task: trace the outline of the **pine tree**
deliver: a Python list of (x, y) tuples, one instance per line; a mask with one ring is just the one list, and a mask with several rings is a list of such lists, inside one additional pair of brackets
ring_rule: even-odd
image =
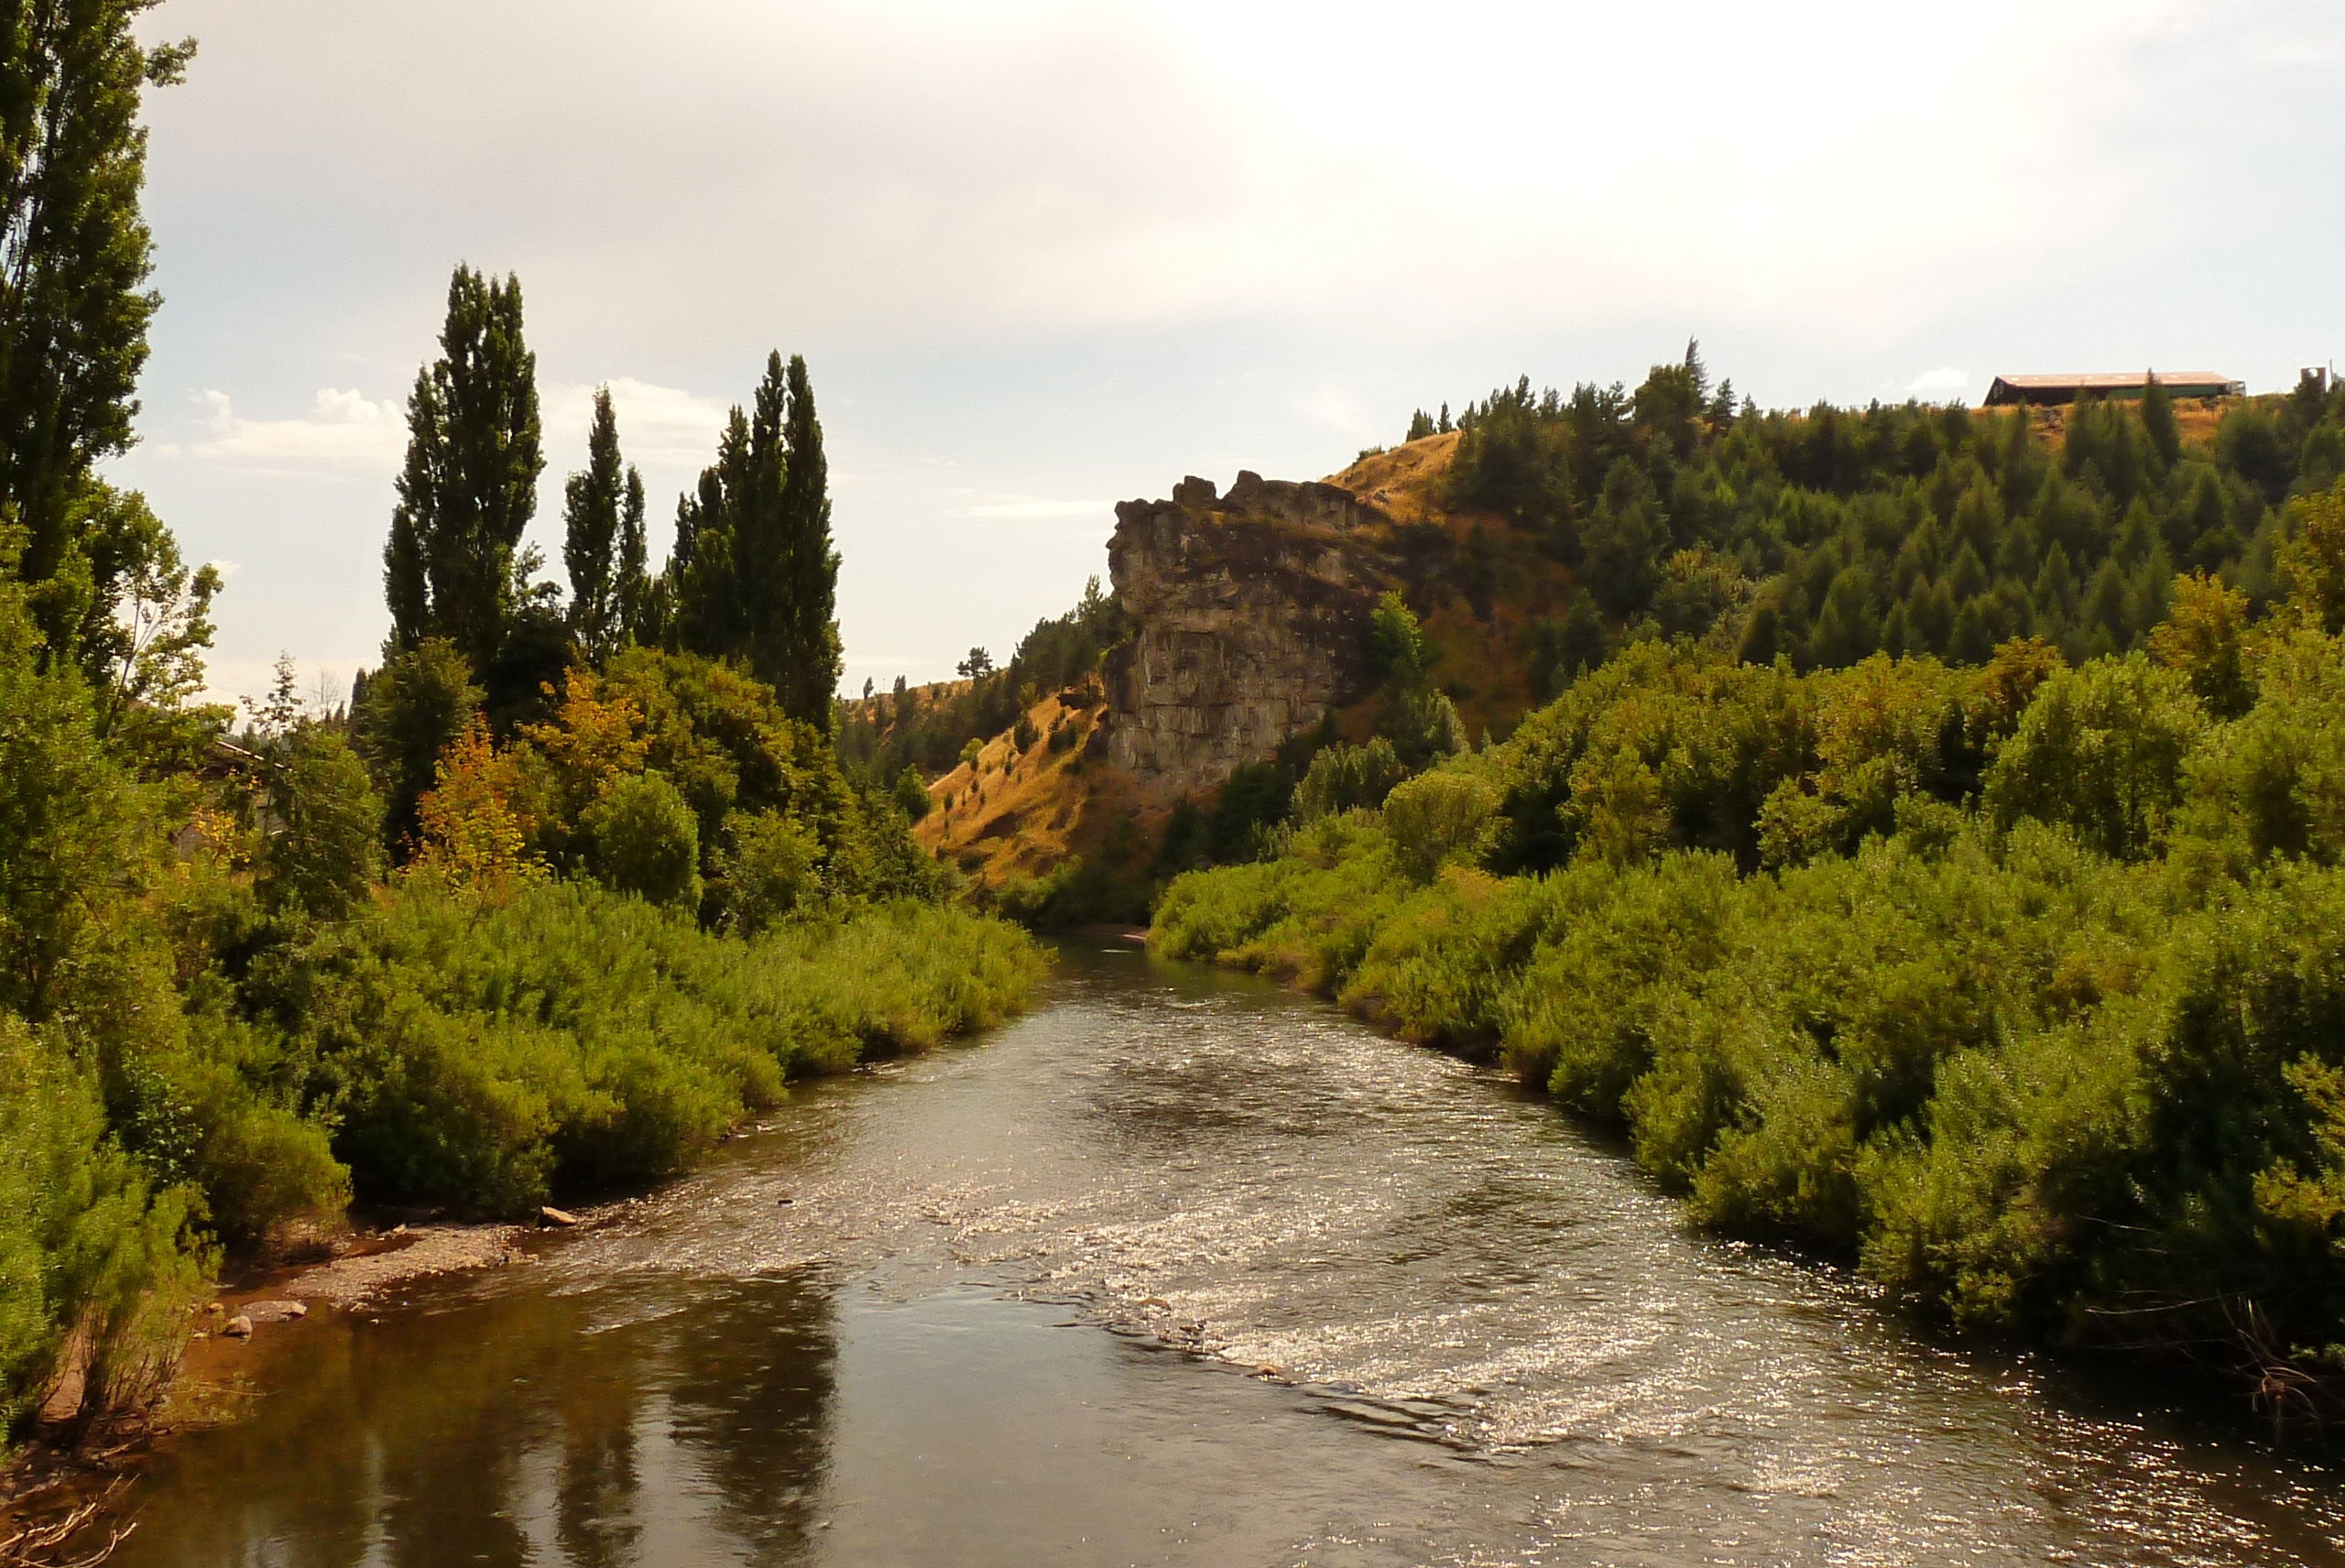
[(833, 702), (842, 670), (842, 647), (835, 618), (835, 589), (840, 559), (833, 544), (823, 436), (803, 358), (793, 354), (787, 368), (786, 468), (780, 506), (787, 552), (791, 635), (781, 669), (774, 680), (786, 712), (826, 733), (831, 727)]
[(460, 264), (451, 280), (440, 360), (420, 372), (409, 408), (409, 445), (385, 557), (386, 590), (394, 622), (389, 652), (412, 647), (427, 637), (445, 637), (479, 669), (496, 659), (517, 606), (528, 592), (520, 539), (534, 512), (537, 479), (543, 467), (534, 355), (526, 348), (518, 278), (496, 282)]
[(2141, 409), (2141, 417), (2150, 442), (2162, 468), (2169, 468), (2178, 460), (2180, 453), (2180, 434), (2171, 395), (2151, 372), (2148, 376)]
[(32, 605), (49, 648), (71, 655), (77, 628), (112, 623), (119, 575), (86, 547), (104, 528), (104, 496), (91, 476), (95, 464), (132, 445), (136, 384), (147, 354), (147, 328), (159, 298), (146, 288), (151, 267), (151, 240), (139, 207), (147, 136), (136, 121), (143, 87), (178, 82), (193, 53), (192, 41), (143, 49), (132, 34), (133, 22), (154, 0), (87, 0), (74, 5), (11, 4), (0, 16), (0, 522), (24, 530), (14, 572), (39, 588)]
[(625, 482), (612, 400), (607, 387), (595, 391), (587, 469), (570, 475), (565, 489), (563, 560), (571, 587), (570, 626), (573, 637), (590, 659), (598, 662), (617, 646), (621, 630), (616, 561), (625, 502)]

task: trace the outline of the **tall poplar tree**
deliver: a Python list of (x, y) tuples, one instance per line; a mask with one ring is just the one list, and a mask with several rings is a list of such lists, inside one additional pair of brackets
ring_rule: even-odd
[(751, 437), (747, 418), (737, 406), (731, 411), (715, 462), (702, 473), (693, 490), (680, 497), (673, 542), (665, 574), (666, 599), (672, 614), (667, 637), (678, 648), (713, 659), (743, 657), (746, 620), (738, 565), (738, 535), (751, 473)]
[(791, 463), (786, 430), (788, 388), (782, 359), (775, 350), (756, 391), (750, 414), (747, 482), (743, 494), (735, 544), (743, 614), (740, 656), (754, 675), (776, 686), (792, 717), (803, 717), (789, 703), (784, 683), (794, 645), (794, 572), (786, 508)]
[(571, 587), (569, 621), (572, 636), (589, 659), (598, 661), (615, 648), (621, 630), (617, 560), (627, 488), (611, 397), (606, 386), (594, 393), (587, 468), (569, 476), (565, 488), (563, 561)]
[(834, 547), (823, 437), (803, 356), (792, 355), (786, 371), (788, 400), (784, 431), (786, 460), (780, 506), (788, 573), (785, 601), (789, 610), (789, 630), (773, 679), (787, 711), (827, 734), (831, 728), (834, 702), (842, 668), (842, 648), (835, 619), (835, 593), (840, 557)]
[(82, 630), (108, 624), (136, 551), (121, 538), (121, 500), (92, 476), (94, 464), (132, 444), (136, 384), (147, 353), (147, 328), (159, 298), (147, 289), (152, 243), (139, 207), (147, 134), (136, 122), (143, 88), (179, 82), (194, 49), (191, 41), (144, 49), (132, 36), (132, 23), (154, 0), (14, 0), (0, 6), (0, 522), (24, 530), (14, 571), (36, 590), (32, 601), (49, 648), (72, 655)]
[(796, 355), (786, 363), (772, 353), (749, 409), (734, 408), (715, 464), (704, 471), (694, 492), (680, 501), (676, 540), (665, 580), (674, 619), (669, 634), (679, 646), (709, 657), (736, 659), (776, 688), (786, 713), (828, 734), (841, 660), (834, 615), (838, 556), (832, 547), (826, 462), (804, 361)]
[(420, 372), (408, 408), (410, 440), (385, 555), (386, 594), (394, 622), (389, 652), (404, 650), (431, 637), (446, 637), (481, 669), (494, 660), (528, 588), (520, 540), (534, 512), (537, 480), (543, 467), (534, 359), (524, 338), (521, 290), (516, 277), (497, 282), (460, 265), (452, 278), (440, 359)]
[(656, 637), (654, 586), (648, 573), (647, 513), (645, 487), (638, 471), (631, 464), (627, 470), (627, 485), (620, 522), (616, 556), (615, 594), (622, 643), (648, 643)]

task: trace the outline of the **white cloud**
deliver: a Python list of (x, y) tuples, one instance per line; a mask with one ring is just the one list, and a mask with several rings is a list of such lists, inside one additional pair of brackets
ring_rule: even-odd
[[(438, 325), (447, 267), (459, 258), (522, 277), (545, 389), (547, 474), (535, 538), (552, 546), (563, 475), (583, 464), (590, 387), (614, 371), (624, 452), (644, 469), (660, 524), (773, 345), (809, 354), (831, 440), (845, 635), (938, 673), (968, 644), (1059, 609), (1096, 561), (1109, 506), (1061, 497), (1142, 494), (1185, 472), (1326, 473), (1424, 408), (1504, 382), (1627, 379), (1698, 334), (1716, 371), (1768, 403), (1903, 395), (1975, 397), (1996, 365), (2205, 363), (2284, 387), (2322, 347), (2345, 149), (2329, 88), (2345, 48), (2345, 6), (2332, 0), (1988, 0), (1954, 11), (1836, 0), (1626, 5), (1598, 0), (574, 0), (563, 6), (431, 0), (358, 7), (293, 0), (170, 0), (154, 35), (196, 33), (206, 49), (188, 85), (153, 97), (149, 195), (166, 299), (147, 389), (150, 442), (125, 463), (195, 550), (248, 563), (224, 623), (223, 659), (294, 646), (352, 663), (380, 636), (376, 557), (402, 437), (398, 401)], [(177, 388), (226, 384), (208, 425), (170, 419)], [(315, 484), (245, 482), (247, 472), (312, 474)]]
[(1331, 386), (1315, 388), (1294, 400), (1297, 412), (1314, 423), (1349, 440), (1365, 439), (1380, 424), (1379, 415), (1356, 390), (1348, 387)]
[[(623, 376), (608, 380), (623, 456), (642, 468), (698, 470), (712, 462), (731, 406), (726, 401)], [(541, 414), (549, 450), (582, 448), (591, 423), (594, 386), (562, 382), (541, 391)]]
[(1971, 383), (1969, 372), (1952, 366), (1941, 366), (1923, 373), (1905, 385), (1904, 391), (1909, 395), (1926, 401), (1950, 400), (1966, 393)]
[[(158, 444), (151, 449), (159, 457), (194, 459), (240, 471), (271, 474), (393, 474), (403, 459), (408, 434), (404, 406), (390, 399), (372, 400), (357, 390), (325, 388), (316, 391), (310, 409), (299, 418), (253, 419), (238, 413), (233, 395), (212, 388), (202, 393), (202, 433), (199, 440)], [(625, 457), (648, 469), (696, 469), (711, 462), (730, 406), (722, 400), (622, 376), (609, 381)], [(558, 382), (541, 388), (540, 404), (550, 476), (559, 479), (560, 456), (576, 447), (582, 454), (592, 415), (593, 386)]]
[(1106, 520), (1113, 516), (1113, 503), (1092, 500), (1050, 500), (1028, 497), (1008, 497), (963, 507), (959, 515), (972, 519), (993, 520), (1039, 520), (1082, 517)]
[(404, 451), (406, 431), (403, 409), (392, 402), (370, 400), (355, 390), (318, 389), (309, 413), (297, 419), (255, 419), (237, 414), (230, 394), (207, 388), (201, 396), (207, 411), (204, 437), (194, 442), (159, 445), (155, 451), (162, 457), (188, 457), (247, 472), (269, 474), (385, 473), (397, 469)]

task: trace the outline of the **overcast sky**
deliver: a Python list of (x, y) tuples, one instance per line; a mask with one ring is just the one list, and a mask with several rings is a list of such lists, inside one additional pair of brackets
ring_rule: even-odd
[(1973, 0), (1962, 5), (1347, 0), (166, 0), (145, 30), (202, 42), (187, 84), (153, 96), (148, 206), (165, 300), (144, 386), (143, 445), (117, 468), (228, 581), (213, 674), (222, 692), (256, 691), (280, 650), (335, 682), (375, 658), (385, 628), (378, 561), (404, 438), (403, 397), (432, 343), (453, 263), (519, 274), (545, 400), (548, 469), (537, 534), (557, 562), (561, 478), (582, 462), (591, 387), (609, 383), (660, 532), (771, 347), (807, 354), (831, 452), (848, 684), (942, 676), (975, 643), (1001, 653), (1104, 569), (1116, 498), (1164, 494), (1185, 473), (1315, 477), (1401, 434), (1413, 407), (1469, 401), (1501, 381), (1633, 380), (1697, 334), (1712, 369), (1769, 406), (1908, 397), (1976, 399), (2001, 371), (2214, 369), (2272, 390), (2340, 349), (2345, 8), (2330, 0)]

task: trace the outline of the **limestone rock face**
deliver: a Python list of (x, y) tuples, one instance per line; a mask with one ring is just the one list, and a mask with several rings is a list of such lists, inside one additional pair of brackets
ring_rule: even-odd
[(1387, 516), (1336, 485), (1268, 481), (1242, 472), (1226, 497), (1203, 478), (1184, 478), (1170, 500), (1121, 502), (1108, 558), (1116, 598), (1136, 630), (1108, 660), (1107, 678), (1113, 717), (1107, 733), (1109, 760), (1154, 789), (1176, 796), (1218, 785), (1238, 764), (1263, 757), (1369, 689), (1366, 629), (1378, 595), (1398, 583)]

